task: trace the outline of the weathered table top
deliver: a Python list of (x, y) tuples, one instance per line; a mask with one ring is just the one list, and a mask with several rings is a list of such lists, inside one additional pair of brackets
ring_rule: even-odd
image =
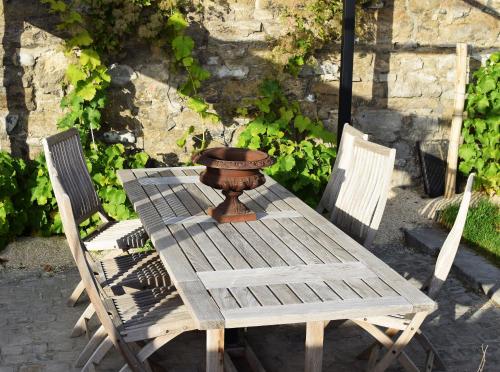
[(183, 300), (191, 312), (200, 330), (306, 322), (310, 321), (361, 318), (368, 316), (415, 313), (434, 310), (435, 303), (374, 255), (269, 177), (265, 185), (245, 193), (239, 199), (258, 214), (258, 221), (226, 224), (218, 224), (205, 213), (206, 208), (219, 204), (223, 199), (222, 193), (198, 182), (198, 175), (205, 167), (121, 170), (118, 174), (131, 201)]

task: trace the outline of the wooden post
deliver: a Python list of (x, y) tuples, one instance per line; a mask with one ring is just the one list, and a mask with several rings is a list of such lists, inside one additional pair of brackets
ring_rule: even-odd
[(463, 117), (465, 95), (465, 91), (467, 71), (467, 44), (463, 43), (458, 43), (456, 48), (457, 50), (456, 66), (455, 89), (455, 95), (454, 108), (451, 125), (449, 141), (449, 145), (447, 159), (447, 166), (445, 178), (444, 198), (450, 198), (455, 194), (456, 184), (456, 179), (458, 159), (458, 150)]
[(224, 368), (224, 329), (216, 329), (214, 330), (207, 330), (206, 333), (207, 340), (206, 359), (206, 372), (223, 372)]
[(307, 323), (306, 327), (305, 358), (305, 372), (322, 372), (323, 343), (324, 335), (324, 321), (312, 321)]

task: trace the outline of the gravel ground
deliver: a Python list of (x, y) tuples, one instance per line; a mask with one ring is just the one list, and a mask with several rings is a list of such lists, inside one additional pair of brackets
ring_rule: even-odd
[(420, 226), (425, 226), (436, 225), (434, 222), (422, 216), (419, 212), (432, 200), (421, 196), (422, 195), (418, 190), (396, 187), (390, 191), (382, 220), (374, 242), (377, 245), (400, 243), (404, 243), (404, 235), (402, 229)]
[(4, 264), (4, 267), (16, 269), (38, 269), (43, 268), (47, 271), (57, 270), (72, 266), (74, 266), (73, 260), (68, 246), (65, 237), (61, 236), (51, 237), (52, 238), (34, 237), (22, 237), (9, 244), (4, 251), (0, 252), (0, 259), (7, 260)]

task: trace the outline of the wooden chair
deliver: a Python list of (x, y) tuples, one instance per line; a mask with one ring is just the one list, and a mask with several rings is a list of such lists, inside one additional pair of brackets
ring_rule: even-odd
[(338, 150), (336, 160), (327, 185), (324, 191), (321, 199), (316, 208), (317, 212), (322, 213), (325, 211), (330, 212), (333, 210), (340, 188), (345, 179), (347, 165), (350, 163), (354, 138), (361, 138), (368, 141), (368, 135), (356, 129), (347, 123), (345, 123), (343, 129), (341, 140)]
[[(61, 187), (72, 191), (69, 195), (72, 202), (77, 225), (95, 213), (99, 213), (104, 222), (99, 229), (84, 240), (85, 250), (118, 248), (114, 255), (132, 248), (142, 246), (147, 236), (139, 220), (124, 221), (116, 222), (106, 215), (98, 198), (87, 170), (77, 130), (72, 129), (44, 139), (43, 144), (50, 178), (53, 186), (59, 181)], [(129, 254), (91, 263), (95, 274), (99, 275), (100, 284), (113, 295), (161, 285), (170, 285), (170, 280), (166, 271), (160, 261), (158, 254), (154, 252)], [(91, 303), (75, 324), (71, 336), (75, 337), (88, 332), (87, 323), (96, 311)], [(71, 295), (68, 304), (74, 305), (85, 289), (81, 281)], [(59, 197), (56, 193), (56, 198), (59, 204)]]
[[(54, 185), (58, 190), (58, 204), (65, 233), (72, 253), (88, 296), (101, 324), (84, 349), (76, 362), (77, 367), (83, 366), (82, 371), (93, 371), (95, 364), (99, 363), (113, 345), (123, 356), (126, 363), (120, 371), (126, 371), (131, 370), (135, 372), (152, 371), (147, 359), (157, 350), (178, 335), (188, 330), (195, 329), (195, 325), (188, 311), (173, 286), (154, 288), (120, 296), (109, 296), (93, 274), (92, 263), (89, 253), (79, 236), (78, 226), (74, 217), (70, 198), (57, 181), (56, 175)], [(137, 342), (149, 341), (141, 348)]]
[[(80, 239), (77, 221), (83, 220), (75, 217), (74, 212), (82, 210), (78, 206), (82, 199), (78, 199), (73, 206), (73, 200), (66, 191), (67, 182), (63, 183), (60, 170), (63, 157), (59, 151), (52, 152), (51, 144), (58, 143), (57, 139), (72, 138), (74, 144), (75, 133), (70, 136), (64, 131), (65, 136), (52, 137), (44, 141), (49, 173), (61, 216), (63, 226), (70, 249), (80, 274), (83, 286), (91, 302), (90, 306), (85, 312), (89, 314), (96, 313), (101, 324), (80, 355), (76, 363), (77, 366), (83, 366), (83, 371), (91, 371), (113, 345), (124, 356), (126, 364), (121, 370), (144, 371), (151, 371), (147, 360), (156, 350), (181, 333), (194, 328), (192, 318), (172, 285), (143, 290), (137, 290), (131, 293), (119, 296), (110, 295), (110, 288), (130, 284), (126, 277), (136, 272), (138, 262), (151, 272), (155, 270), (165, 271), (160, 262), (152, 268), (151, 263), (154, 259), (154, 255), (150, 254), (131, 255), (96, 263), (92, 258), (84, 242)], [(73, 160), (66, 152), (66, 159), (75, 161), (74, 157), (84, 159), (79, 141), (76, 141), (76, 155), (72, 152)], [(107, 274), (113, 265), (119, 266), (120, 275), (116, 278)], [(164, 283), (157, 281), (158, 276), (145, 275), (145, 282), (153, 280), (155, 285)], [(141, 348), (135, 343), (150, 340)], [(103, 270), (100, 275), (95, 274), (99, 267)], [(102, 282), (107, 283), (107, 289), (103, 287)], [(131, 269), (122, 270), (123, 265)], [(117, 272), (116, 268), (110, 271)], [(102, 281), (102, 275), (106, 280)]]
[(321, 212), (326, 209), (329, 213), (330, 221), (363, 245), (369, 247), (372, 243), (379, 226), (385, 207), (395, 160), (395, 150), (365, 140), (363, 134), (345, 125), (350, 133), (343, 144), (341, 144), (339, 164), (333, 170), (331, 180), (317, 210)]
[[(402, 315), (380, 316), (354, 320), (354, 322), (373, 336), (378, 342), (360, 354), (360, 358), (369, 356), (368, 370), (384, 371), (397, 357), (406, 371), (420, 371), (403, 351), (411, 338), (403, 338), (403, 334), (408, 331), (412, 320), (412, 316)], [(450, 271), (458, 249), (464, 227), (472, 193), (474, 174), (470, 174), (467, 181), (466, 187), (455, 222), (440, 251), (432, 275), (424, 283), (421, 290), (427, 293), (430, 298), (435, 299), (443, 285)], [(441, 370), (445, 369), (444, 363), (439, 356), (435, 348), (423, 332), (418, 327), (414, 332), (417, 340), (426, 352), (425, 372), (431, 372), (435, 364)], [(380, 346), (386, 347), (390, 351), (375, 365), (379, 354)], [(403, 332), (395, 342), (392, 338), (400, 332)], [(378, 327), (386, 328), (385, 333)]]
[[(139, 219), (124, 221), (115, 221), (106, 214), (98, 197), (87, 169), (78, 133), (74, 127), (68, 130), (49, 137), (43, 140), (44, 150), (50, 177), (52, 182), (56, 174), (71, 200), (73, 211), (77, 225), (98, 212), (103, 223), (96, 231), (84, 239), (85, 250), (119, 250), (116, 254), (134, 248), (142, 247), (147, 239), (147, 235)], [(95, 266), (96, 270), (102, 274), (102, 283), (113, 278), (114, 283), (121, 273), (127, 273), (127, 284), (131, 286), (134, 278), (138, 289), (149, 283), (144, 283), (145, 276), (136, 270), (133, 275), (129, 272), (135, 267), (144, 267), (141, 263), (143, 259), (159, 262), (157, 255), (151, 257), (147, 254), (124, 257), (117, 257), (110, 261), (104, 261)], [(67, 305), (74, 306), (84, 289), (81, 281), (71, 295)], [(156, 272), (161, 282), (165, 282), (167, 278), (164, 271)]]

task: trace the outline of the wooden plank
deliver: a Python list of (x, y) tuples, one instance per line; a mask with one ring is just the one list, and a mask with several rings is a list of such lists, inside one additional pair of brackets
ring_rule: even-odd
[[(283, 266), (287, 264), (282, 257), (278, 255), (268, 243), (258, 234), (250, 228), (250, 223), (239, 223), (235, 224), (218, 224), (219, 229), (224, 228), (221, 226), (232, 226), (260, 256), (268, 266)], [(300, 302), (299, 298), (305, 299), (310, 301), (319, 300), (313, 291), (308, 288), (303, 284), (296, 284), (289, 287), (284, 285), (270, 286), (271, 290), (282, 303), (295, 303)], [(222, 197), (211, 188), (201, 183), (196, 185), (207, 199), (214, 205), (222, 201)], [(300, 260), (296, 262), (303, 263)], [(300, 296), (296, 293), (300, 293)]]
[[(227, 270), (233, 267), (238, 268), (249, 268), (248, 264), (231, 243), (216, 227), (216, 224), (211, 224), (202, 226), (194, 225), (186, 227), (194, 241), (216, 270)], [(264, 288), (260, 288), (254, 291), (238, 288), (231, 291), (238, 303), (242, 306), (254, 306), (259, 305), (259, 301), (265, 303), (271, 302), (265, 297), (276, 298), (272, 293)], [(181, 185), (172, 186), (173, 197), (177, 198), (177, 202), (182, 203), (184, 207), (192, 213), (202, 213), (201, 209)], [(255, 298), (260, 296), (259, 300)]]
[(340, 281), (328, 281), (326, 282), (332, 289), (337, 294), (343, 299), (357, 299), (362, 297), (350, 287), (347, 283), (342, 280), (338, 280)]
[[(277, 222), (287, 231), (287, 234), (291, 234), (294, 238), (298, 240), (317, 257), (324, 263), (336, 262), (340, 262), (340, 259), (335, 256), (326, 248), (322, 245), (312, 236), (305, 232), (299, 222), (299, 221), (293, 221), (286, 219)], [(272, 212), (269, 213), (276, 213), (280, 210), (273, 204), (269, 204), (269, 201), (264, 198), (256, 189), (247, 191), (249, 197), (262, 208), (266, 208)], [(301, 216), (296, 210), (294, 212)], [(301, 217), (300, 221), (305, 220)]]
[(174, 185), (200, 182), (198, 176), (169, 176), (165, 177), (158, 176), (154, 177), (143, 178), (138, 181), (142, 185)]
[[(205, 215), (198, 215), (192, 216), (190, 215), (187, 216), (164, 217), (163, 221), (166, 225), (177, 224), (190, 224), (213, 223), (217, 222), (211, 216)], [(281, 211), (277, 212), (260, 212), (256, 213), (256, 220), (281, 219), (298, 218), (302, 217), (298, 212), (292, 211)]]
[(322, 372), (323, 349), (324, 331), (325, 326), (323, 321), (313, 321), (311, 322), (307, 322), (306, 328), (305, 355), (305, 372)]
[(251, 307), (227, 310), (222, 310), (225, 320), (226, 328), (272, 325), (281, 324), (300, 323), (306, 321), (316, 321), (361, 318), (372, 316), (382, 315), (390, 313), (411, 313), (414, 307), (402, 297), (381, 297), (383, 298), (361, 299), (355, 299), (340, 301), (327, 301), (319, 303), (308, 303), (261, 307)]
[[(330, 239), (313, 224), (305, 218), (298, 218), (289, 222), (287, 227), (282, 223), (285, 221), (278, 221), (290, 231), (294, 231), (298, 234), (311, 237), (315, 240), (334, 257), (339, 261), (344, 262), (356, 261), (357, 260), (335, 241)], [(271, 203), (280, 210), (287, 210), (292, 207), (274, 193), (272, 192), (264, 186), (253, 190), (259, 193), (261, 199), (265, 200), (269, 203)], [(321, 254), (319, 251), (317, 254)]]
[(316, 264), (276, 267), (229, 270), (198, 272), (197, 274), (207, 289), (218, 288), (241, 287), (246, 287), (253, 285), (288, 284), (294, 283), (317, 282), (321, 282), (327, 280), (353, 280), (357, 278), (363, 278), (376, 277), (376, 275), (360, 262), (348, 263)]
[(160, 215), (155, 205), (151, 201), (142, 187), (131, 178), (142, 174), (139, 172), (122, 172), (121, 176), (124, 183), (124, 187), (129, 197), (134, 204), (143, 224), (159, 254), (161, 259), (180, 295), (194, 319), (196, 324), (197, 328), (202, 329), (223, 327), (224, 320), (216, 304), (206, 291), (197, 277), (191, 265), (184, 255), (172, 233), (162, 226)]
[[(350, 286), (361, 298), (376, 298), (380, 297), (376, 291), (375, 291), (369, 286), (364, 282), (364, 278), (344, 278), (344, 282)], [(376, 278), (376, 275), (374, 275), (373, 278)]]
[(234, 297), (228, 289), (224, 288), (215, 288), (208, 291), (214, 299), (218, 306), (222, 309), (235, 309), (240, 307), (238, 303)]
[(433, 311), (436, 307), (436, 303), (419, 290), (412, 285), (386, 264), (362, 246), (324, 218), (283, 187), (274, 181), (272, 178), (268, 177), (265, 186), (269, 191), (274, 193), (284, 201), (289, 207), (297, 210), (310, 222), (326, 235), (349, 252), (353, 257), (362, 262), (380, 277), (384, 282), (389, 284), (398, 293), (406, 298), (414, 306), (414, 310), (409, 312), (426, 311)]
[(467, 43), (457, 43), (456, 47), (456, 51), (455, 90), (454, 108), (449, 138), (449, 142), (447, 158), (447, 165), (445, 179), (445, 183), (444, 198), (450, 198), (455, 194), (456, 184), (456, 178), (458, 158), (458, 150), (460, 143), (460, 136), (462, 124), (464, 108), (467, 77)]

